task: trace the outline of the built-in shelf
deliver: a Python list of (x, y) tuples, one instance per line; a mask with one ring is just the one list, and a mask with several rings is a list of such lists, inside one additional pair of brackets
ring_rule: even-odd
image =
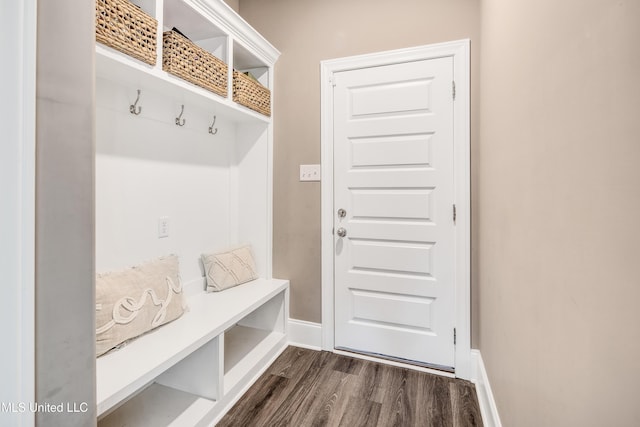
[[(157, 59), (155, 65), (148, 65), (116, 50), (100, 44), (96, 45), (96, 73), (102, 78), (120, 81), (139, 88), (153, 90), (211, 110), (237, 123), (254, 122), (270, 123), (271, 119), (232, 101), (232, 70), (250, 70), (257, 75), (261, 84), (268, 88), (272, 86), (273, 79), (270, 72), (279, 54), (277, 50), (221, 0), (133, 0), (131, 1), (157, 20)], [(226, 97), (222, 97), (167, 73), (162, 70), (162, 33), (175, 27), (189, 37), (191, 41), (226, 63), (228, 68), (228, 88)]]
[(216, 402), (196, 395), (154, 383), (129, 400), (116, 411), (99, 421), (98, 427), (118, 427), (127, 426), (146, 427), (169, 426), (176, 427), (195, 426), (215, 408)]
[(256, 112), (234, 102), (229, 98), (225, 98), (192, 84), (161, 70), (143, 63), (102, 45), (96, 45), (96, 75), (107, 80), (126, 83), (143, 91), (148, 90), (162, 94), (168, 98), (177, 98), (182, 103), (211, 111), (235, 123), (270, 123), (271, 118)]
[[(96, 262), (98, 272), (127, 267), (167, 252), (179, 255), (182, 280), (186, 280), (188, 308), (180, 318), (159, 327), (96, 359), (96, 398), (99, 426), (208, 426), (214, 424), (287, 345), (289, 282), (272, 278), (272, 183), (273, 119), (233, 102), (232, 70), (249, 71), (267, 88), (273, 88), (273, 66), (280, 53), (221, 0), (130, 0), (157, 20), (157, 60), (151, 66), (107, 46), (96, 44)], [(227, 96), (220, 96), (162, 70), (162, 33), (175, 26), (203, 49), (224, 61), (228, 68)], [(259, 279), (219, 292), (205, 293), (199, 254), (247, 243), (252, 245)], [(171, 237), (160, 239), (153, 231), (155, 218), (171, 216)], [(173, 120), (185, 111), (186, 123)], [(129, 109), (134, 103), (142, 109), (137, 113)]]
[[(99, 415), (105, 413), (125, 399), (153, 381), (157, 377), (208, 342), (217, 337), (279, 294), (278, 305), (284, 306), (285, 293), (288, 288), (288, 281), (275, 279), (259, 279), (221, 292), (211, 293), (200, 292), (188, 299), (189, 309), (183, 316), (178, 319), (128, 343), (124, 348), (110, 352), (98, 358), (96, 363), (97, 379), (97, 403)], [(249, 363), (273, 349), (273, 344), (285, 337), (283, 317), (280, 331), (263, 331), (251, 328), (240, 328), (237, 332), (231, 331), (230, 345), (232, 350), (224, 353), (231, 358), (230, 365), (241, 366), (239, 360), (244, 359)], [(252, 339), (257, 345), (255, 349), (249, 348), (238, 343), (234, 337), (242, 339), (243, 335)], [(266, 337), (258, 338), (263, 333)]]
[(264, 330), (237, 325), (226, 332), (224, 336), (224, 392), (227, 393), (234, 387), (251, 371), (251, 367), (255, 365), (255, 361), (263, 358), (275, 346), (285, 338), (285, 334), (281, 332)]

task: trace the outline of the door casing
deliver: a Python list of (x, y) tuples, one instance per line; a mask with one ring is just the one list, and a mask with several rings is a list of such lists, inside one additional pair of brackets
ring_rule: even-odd
[(454, 197), (456, 208), (455, 244), (456, 336), (455, 361), (455, 377), (466, 379), (471, 379), (470, 346), (471, 325), (470, 320), (470, 118), (470, 41), (465, 39), (455, 41), (322, 61), (321, 67), (321, 197), (322, 305), (322, 349), (334, 352), (334, 253), (333, 222), (334, 218), (333, 143), (333, 75), (337, 72), (398, 63), (446, 57), (452, 57), (454, 65), (452, 92), (455, 87), (454, 118)]

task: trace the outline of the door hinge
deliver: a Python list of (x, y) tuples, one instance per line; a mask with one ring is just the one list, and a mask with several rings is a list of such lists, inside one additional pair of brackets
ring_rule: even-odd
[(456, 222), (457, 214), (456, 210), (456, 206), (457, 205), (453, 204), (453, 222), (455, 226)]
[(331, 87), (336, 87), (336, 83), (334, 79), (333, 78), (329, 78), (329, 83), (333, 86)]
[(452, 97), (455, 102), (456, 96), (456, 86), (455, 81), (452, 81)]
[(453, 337), (454, 345), (456, 345), (457, 338), (456, 335), (456, 328), (454, 328), (453, 333)]

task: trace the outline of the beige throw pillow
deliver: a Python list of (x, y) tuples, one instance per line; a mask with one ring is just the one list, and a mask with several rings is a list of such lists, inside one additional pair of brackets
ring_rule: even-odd
[(206, 278), (208, 292), (220, 291), (255, 279), (258, 277), (251, 247), (248, 245), (223, 252), (211, 254), (203, 254), (202, 257)]
[(184, 313), (182, 287), (179, 276), (178, 256), (172, 255), (125, 270), (98, 275), (96, 282), (96, 352), (98, 357), (125, 341), (178, 318)]

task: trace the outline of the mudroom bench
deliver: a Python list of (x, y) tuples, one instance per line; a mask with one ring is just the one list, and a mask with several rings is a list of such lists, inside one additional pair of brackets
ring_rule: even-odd
[(287, 326), (289, 299), (289, 281), (276, 279), (259, 279), (223, 291), (208, 293), (201, 290), (186, 290), (188, 311), (175, 321), (160, 327), (97, 359), (97, 407), (99, 426), (131, 425), (142, 426), (208, 426), (216, 422), (284, 349), (287, 344)]

